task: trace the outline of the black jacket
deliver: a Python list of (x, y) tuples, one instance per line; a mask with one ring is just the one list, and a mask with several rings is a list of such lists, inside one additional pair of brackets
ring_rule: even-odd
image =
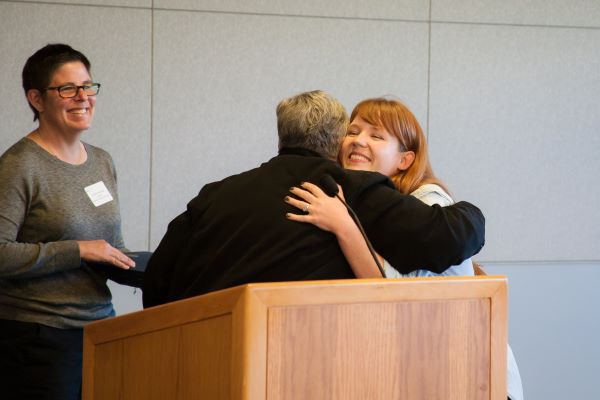
[(334, 235), (309, 224), (290, 221), (285, 216), (286, 212), (300, 212), (283, 201), (291, 186), (297, 186), (304, 181), (316, 183), (327, 172), (342, 186), (347, 203), (354, 209), (375, 249), (398, 270), (403, 273), (422, 268), (441, 272), (478, 252), (484, 244), (484, 217), (478, 208), (463, 201), (448, 207), (428, 206), (412, 196), (400, 194), (388, 178), (378, 173), (344, 170), (336, 163), (303, 149), (288, 149), (257, 168), (204, 186), (198, 195), (188, 203), (187, 210), (170, 222), (167, 232), (151, 258), (145, 274), (143, 304), (147, 307), (251, 282), (286, 281), (355, 278), (353, 273), (340, 248)]

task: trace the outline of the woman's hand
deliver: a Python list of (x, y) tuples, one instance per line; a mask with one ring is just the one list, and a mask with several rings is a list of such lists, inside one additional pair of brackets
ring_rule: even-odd
[(91, 240), (89, 241), (77, 241), (79, 246), (81, 259), (87, 261), (108, 263), (123, 269), (127, 269), (135, 267), (135, 262), (119, 250), (112, 246), (104, 240)]
[[(317, 186), (311, 183), (306, 182), (301, 184), (301, 188), (292, 187), (289, 191), (301, 199), (290, 196), (285, 197), (285, 202), (303, 211), (305, 214), (297, 214), (289, 213), (285, 215), (290, 220), (310, 223), (323, 230), (331, 232), (335, 235), (344, 254), (357, 278), (380, 278), (381, 274), (358, 227), (352, 219), (345, 206), (338, 198), (328, 196)], [(344, 199), (342, 189), (338, 184), (339, 196)]]
[[(293, 187), (289, 190), (293, 195), (297, 196), (299, 199), (287, 195), (284, 201), (304, 212), (304, 214), (298, 214), (289, 213), (285, 216), (291, 220), (301, 222), (310, 223), (318, 227), (323, 230), (337, 234), (346, 229), (354, 224), (346, 208), (338, 198), (329, 196), (322, 191), (318, 186), (308, 182), (304, 182), (299, 187)], [(338, 184), (340, 198), (343, 198), (343, 191)]]

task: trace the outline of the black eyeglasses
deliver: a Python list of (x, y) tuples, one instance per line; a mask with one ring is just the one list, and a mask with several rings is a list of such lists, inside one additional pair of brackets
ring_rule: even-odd
[(69, 84), (56, 87), (48, 87), (44, 90), (57, 90), (60, 97), (63, 98), (72, 98), (77, 96), (81, 89), (86, 96), (92, 96), (97, 95), (102, 84), (98, 83), (89, 83), (91, 84), (82, 85), (78, 86)]

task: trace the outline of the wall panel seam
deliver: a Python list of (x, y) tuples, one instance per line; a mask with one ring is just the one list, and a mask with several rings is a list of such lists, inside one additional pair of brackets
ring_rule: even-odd
[(154, 47), (154, 0), (152, 0), (152, 8), (150, 11), (150, 133), (150, 144), (149, 148), (150, 152), (149, 166), (148, 199), (148, 238), (147, 236), (148, 250), (151, 250), (152, 242), (152, 235), (153, 229), (152, 225), (153, 187), (153, 179), (154, 141), (154, 89)]
[(430, 105), (431, 83), (431, 44), (432, 26), (431, 22), (432, 6), (432, 0), (429, 0), (429, 18), (428, 29), (427, 68), (427, 82), (426, 105), (426, 119), (425, 134), (428, 143), (430, 139), (429, 125), (430, 127)]
[(482, 21), (456, 21), (431, 18), (431, 0), (429, 4), (429, 18), (424, 20), (415, 18), (415, 19), (364, 17), (336, 16), (312, 15), (251, 12), (237, 11), (211, 10), (159, 7), (155, 7), (153, 0), (150, 6), (105, 5), (101, 4), (84, 4), (61, 2), (47, 2), (23, 0), (0, 0), (1, 3), (52, 5), (85, 7), (112, 8), (149, 10), (198, 13), (241, 15), (275, 17), (307, 18), (313, 19), (350, 20), (376, 21), (385, 22), (421, 23), (436, 24), (468, 25), (489, 26), (524, 27), (543, 28), (573, 29), (594, 30), (600, 30), (600, 25), (596, 26), (592, 25), (558, 24), (539, 24), (517, 23)]
[(430, 24), (436, 24), (459, 25), (470, 26), (468, 25), (477, 26), (492, 26), (523, 28), (521, 27), (537, 28), (560, 29), (593, 30), (600, 30), (600, 26), (586, 26), (570, 25), (548, 24), (537, 24), (515, 23), (491, 22), (485, 22), (459, 21), (437, 20), (432, 19)]

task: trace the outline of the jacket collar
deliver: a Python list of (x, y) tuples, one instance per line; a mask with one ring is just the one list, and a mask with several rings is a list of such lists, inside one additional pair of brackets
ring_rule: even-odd
[(314, 151), (308, 149), (297, 147), (284, 147), (279, 150), (278, 154), (281, 155), (293, 155), (310, 156), (314, 156), (324, 158), (320, 154)]

